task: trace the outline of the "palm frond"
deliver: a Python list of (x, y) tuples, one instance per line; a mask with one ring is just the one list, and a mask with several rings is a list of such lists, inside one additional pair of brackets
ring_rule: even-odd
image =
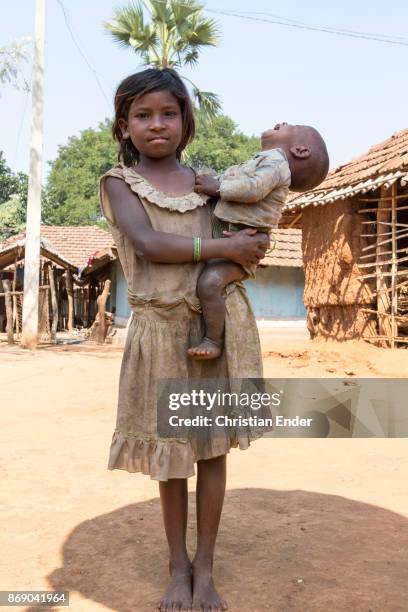
[(152, 21), (158, 23), (164, 23), (170, 26), (174, 26), (173, 19), (173, 14), (170, 3), (166, 0), (145, 0), (144, 4), (151, 15)]
[(142, 6), (139, 2), (135, 2), (115, 11), (113, 20), (109, 23), (105, 23), (105, 28), (109, 31), (115, 41), (121, 46), (131, 47), (137, 53), (141, 56), (144, 63), (146, 63), (146, 52), (151, 48), (156, 50), (158, 43), (158, 37), (155, 28), (150, 24), (145, 24)]
[(194, 15), (186, 26), (183, 32), (183, 38), (192, 46), (200, 47), (201, 46), (217, 46), (220, 41), (220, 32), (217, 23), (212, 19), (197, 18), (197, 15)]
[(198, 60), (199, 54), (197, 50), (193, 49), (184, 54), (183, 58), (184, 64), (188, 65), (188, 66), (192, 67), (198, 64)]
[(176, 25), (177, 29), (185, 24), (190, 19), (192, 15), (202, 12), (203, 6), (199, 4), (194, 0), (170, 0), (170, 6), (172, 11), (173, 19)]
[(204, 120), (210, 121), (220, 114), (222, 109), (222, 106), (218, 96), (215, 93), (201, 90), (195, 85), (193, 83), (193, 93), (194, 97), (197, 101), (199, 107), (200, 113)]

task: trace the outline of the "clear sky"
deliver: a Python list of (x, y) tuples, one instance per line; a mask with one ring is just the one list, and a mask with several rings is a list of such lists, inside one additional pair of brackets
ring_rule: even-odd
[[(273, 19), (256, 13), (266, 13), (312, 25), (403, 37), (404, 45), (394, 45), (217, 14), (207, 13), (219, 22), (222, 32), (222, 42), (218, 48), (203, 50), (199, 65), (193, 72), (185, 71), (201, 89), (216, 92), (222, 100), (224, 112), (233, 118), (243, 132), (256, 135), (280, 121), (311, 124), (321, 131), (327, 143), (333, 167), (346, 162), (397, 131), (408, 127), (408, 81), (407, 76), (408, 54), (408, 3), (404, 0), (345, 0), (341, 2), (288, 0), (279, 3), (269, 0), (208, 0), (205, 4), (209, 10), (246, 11), (255, 18)], [(112, 97), (119, 80), (142, 67), (132, 51), (119, 48), (104, 31), (102, 24), (111, 18), (114, 8), (123, 4), (112, 0), (62, 0), (75, 36), (88, 61), (97, 75), (108, 99), (101, 92), (94, 75), (72, 42), (58, 0), (46, 0), (45, 117), (44, 156), (45, 161), (55, 159), (59, 145), (65, 144), (68, 138), (112, 115)], [(2, 87), (0, 102), (0, 149), (4, 151), (8, 165), (14, 170), (28, 170), (31, 107), (29, 94)], [(0, 25), (0, 46), (34, 33), (34, 0), (16, 0), (2, 5)]]

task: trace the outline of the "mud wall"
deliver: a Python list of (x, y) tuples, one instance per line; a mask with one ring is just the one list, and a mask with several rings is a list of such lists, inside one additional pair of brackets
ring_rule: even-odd
[(362, 308), (373, 308), (375, 304), (374, 290), (375, 280), (363, 281), (360, 277), (367, 269), (358, 267), (358, 259), (362, 253), (362, 249), (368, 244), (366, 238), (362, 238), (360, 234), (367, 233), (357, 210), (363, 206), (355, 200), (345, 200), (322, 206), (310, 206), (304, 209), (302, 217), (302, 245), (305, 275), (304, 303), (308, 311), (308, 328), (312, 338), (317, 337), (343, 340), (376, 335), (375, 315), (364, 312)]

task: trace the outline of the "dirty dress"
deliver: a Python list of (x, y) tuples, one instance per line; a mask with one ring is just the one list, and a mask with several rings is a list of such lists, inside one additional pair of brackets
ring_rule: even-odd
[(228, 285), (226, 295), (225, 347), (220, 358), (206, 361), (195, 360), (188, 356), (187, 349), (200, 341), (204, 330), (200, 305), (196, 292), (197, 280), (206, 262), (178, 264), (153, 263), (138, 255), (134, 245), (116, 223), (105, 188), (105, 178), (110, 176), (122, 179), (138, 197), (155, 230), (189, 237), (198, 236), (204, 239), (212, 237), (212, 209), (205, 196), (194, 192), (176, 196), (161, 192), (136, 172), (136, 168), (118, 165), (101, 177), (100, 197), (102, 210), (116, 245), (128, 288), (128, 298), (132, 313), (124, 350), (120, 374), (116, 424), (110, 447), (108, 470), (121, 469), (130, 472), (141, 472), (156, 480), (165, 481), (172, 478), (186, 478), (194, 475), (194, 462), (228, 453), (231, 446), (246, 449), (259, 434), (248, 429), (241, 429), (224, 437), (209, 437), (197, 448), (187, 439), (160, 437), (157, 432), (156, 392), (159, 379), (262, 378), (262, 359), (256, 323), (244, 286), (239, 283)]

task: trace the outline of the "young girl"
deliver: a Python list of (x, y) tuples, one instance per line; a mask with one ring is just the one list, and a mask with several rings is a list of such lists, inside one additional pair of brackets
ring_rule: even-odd
[[(180, 163), (181, 153), (194, 136), (194, 118), (188, 93), (177, 73), (169, 69), (149, 69), (126, 78), (116, 91), (113, 136), (120, 143), (119, 164), (101, 178), (101, 205), (116, 244), (128, 286), (128, 296), (132, 311), (120, 375), (117, 422), (110, 450), (109, 469), (119, 469), (146, 474), (159, 481), (164, 523), (170, 554), (170, 582), (158, 608), (163, 611), (199, 609), (215, 612), (227, 609), (227, 603), (217, 594), (212, 577), (214, 549), (224, 497), (226, 478), (226, 456), (231, 446), (248, 447), (252, 435), (239, 433), (234, 439), (209, 438), (204, 446), (194, 447), (189, 440), (160, 438), (157, 432), (156, 396), (157, 382), (159, 378), (258, 378), (262, 376), (262, 362), (256, 325), (244, 288), (237, 283), (227, 286), (224, 352), (217, 361), (196, 361), (188, 357), (187, 348), (202, 338), (203, 324), (196, 292), (197, 281), (205, 262), (214, 258), (228, 259), (243, 265), (257, 263), (264, 255), (269, 242), (265, 235), (248, 229), (224, 239), (212, 239), (211, 210), (206, 203), (207, 196), (194, 192), (195, 172)], [(189, 559), (186, 547), (187, 497), (187, 478), (194, 475), (194, 462), (197, 462), (197, 549), (193, 562)]]

